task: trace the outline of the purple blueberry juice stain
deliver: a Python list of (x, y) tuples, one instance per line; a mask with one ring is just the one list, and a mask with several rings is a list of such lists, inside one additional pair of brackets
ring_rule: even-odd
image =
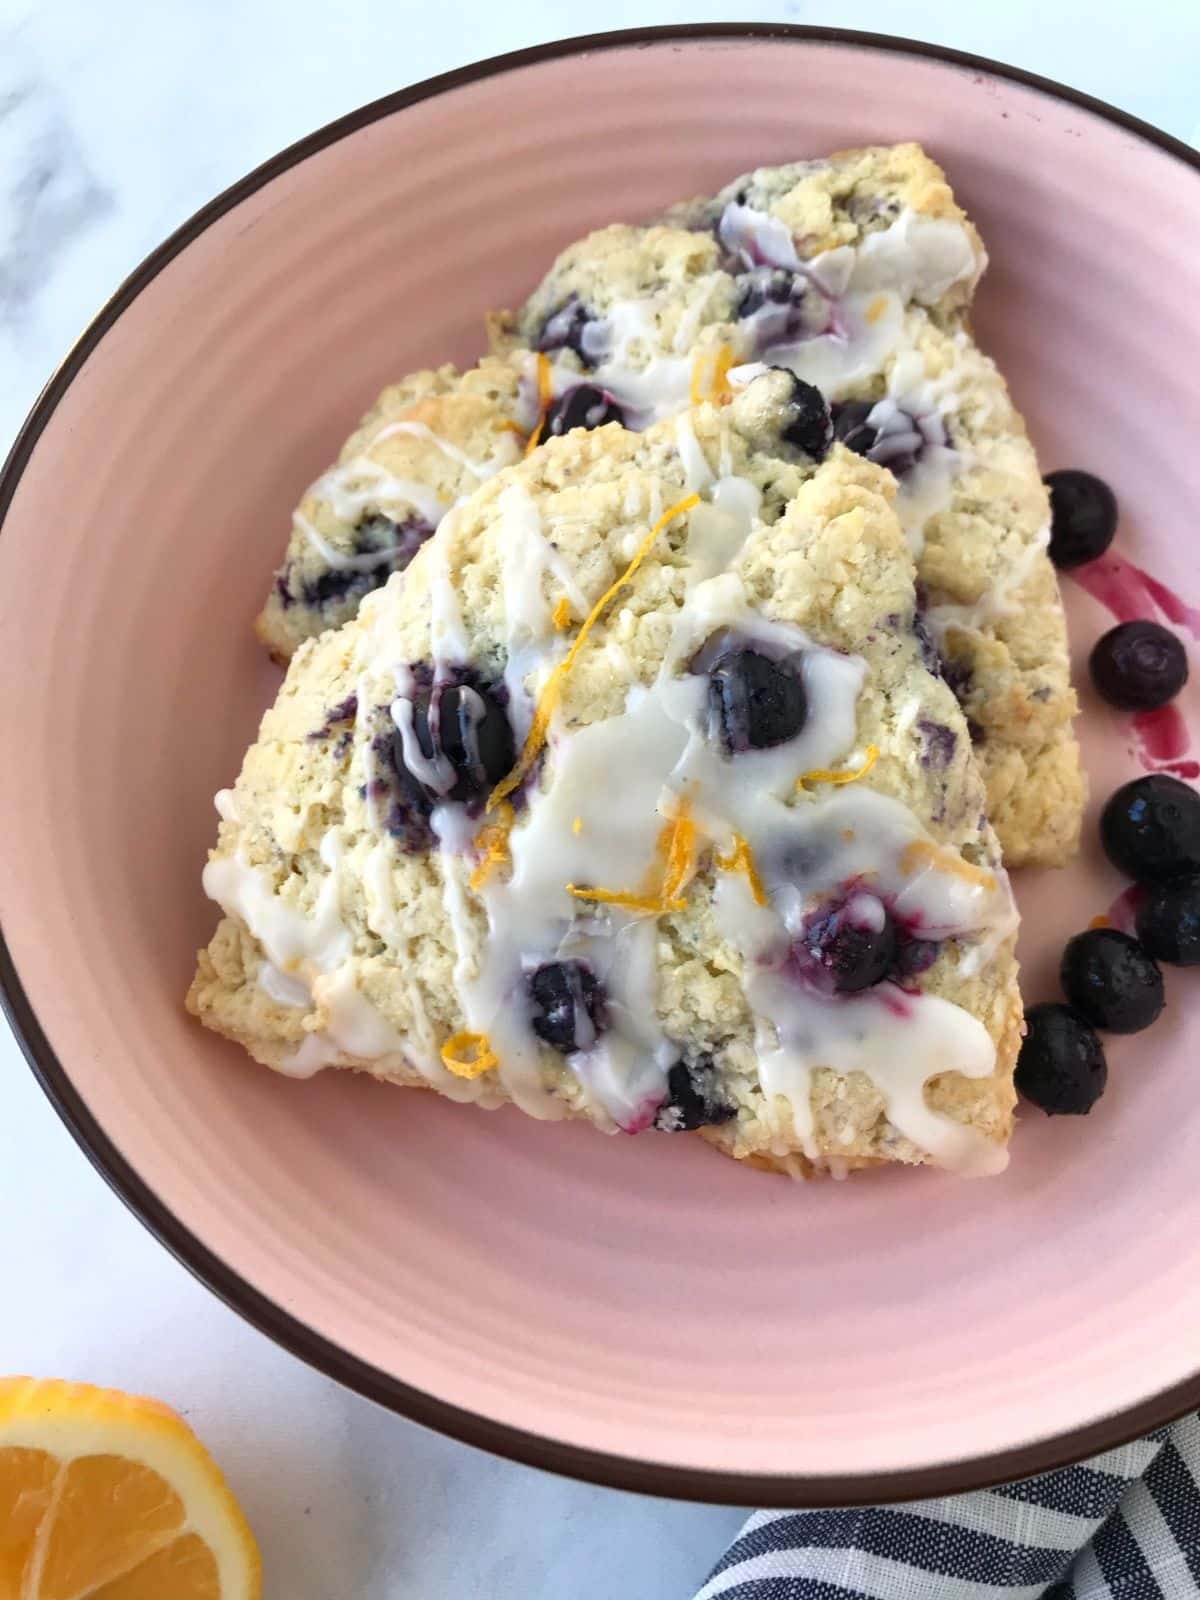
[(405, 854), (419, 854), (431, 850), (436, 843), (430, 821), (432, 807), (427, 797), (402, 766), (397, 764), (395, 729), (388, 706), (380, 706), (375, 709), (368, 755), (369, 779), (359, 792), (376, 813), (383, 828)]
[(378, 562), (367, 567), (330, 567), (311, 578), (297, 580), (297, 562), (288, 562), (275, 580), (275, 589), (285, 609), (294, 604), (302, 604), (310, 610), (320, 611), (354, 602), (385, 583), (393, 572), (404, 570), (435, 529), (415, 514), (399, 523), (380, 513), (363, 519), (355, 528), (351, 548), (347, 553), (352, 559), (378, 555)]
[(926, 939), (901, 937), (898, 942), (893, 974), (900, 980), (913, 978), (925, 972), (934, 965), (940, 952), (939, 942)]
[(916, 725), (923, 741), (921, 765), (931, 771), (945, 771), (953, 759), (957, 744), (957, 734), (946, 725), (927, 718), (919, 718)]
[(941, 676), (962, 707), (974, 689), (973, 674), (970, 665), (959, 659), (947, 657), (942, 659)]
[(329, 710), (322, 724), (307, 735), (308, 740), (313, 741), (328, 738), (334, 730), (354, 721), (357, 714), (357, 693), (352, 693)]

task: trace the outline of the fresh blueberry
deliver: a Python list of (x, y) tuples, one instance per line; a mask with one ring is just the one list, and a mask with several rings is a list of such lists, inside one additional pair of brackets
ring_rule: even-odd
[(1073, 568), (1097, 558), (1107, 550), (1115, 534), (1117, 522), (1117, 504), (1112, 490), (1100, 479), (1084, 471), (1065, 469), (1049, 474), (1044, 480), (1050, 494), (1052, 522), (1049, 554), (1054, 564), (1061, 569)]
[(1027, 1031), (1020, 1050), (1015, 1071), (1015, 1084), (1023, 1096), (1048, 1114), (1086, 1114), (1105, 1091), (1108, 1067), (1102, 1045), (1087, 1021), (1068, 1005), (1048, 1001), (1030, 1008), (1025, 1015)]
[(655, 1127), (664, 1132), (692, 1131), (700, 1127), (722, 1124), (736, 1116), (736, 1109), (721, 1099), (714, 1086), (715, 1071), (711, 1058), (705, 1056), (690, 1065), (682, 1060), (672, 1065), (667, 1074), (667, 1098), (655, 1116)]
[(1200, 794), (1178, 779), (1165, 774), (1153, 774), (1127, 782), (1110, 797), (1101, 814), (1100, 835), (1105, 853), (1119, 870), (1135, 880), (1153, 882), (1200, 872)]
[(535, 341), (535, 349), (545, 353), (566, 348), (573, 350), (587, 367), (592, 364), (584, 348), (583, 341), (584, 330), (596, 319), (576, 295), (572, 294), (544, 319)]
[(463, 681), (433, 685), (428, 689), (417, 689), (412, 696), (412, 734), (425, 762), (446, 761), (454, 774), (453, 783), (437, 788), (406, 767), (403, 735), (398, 731), (395, 737), (395, 757), (398, 767), (425, 792), (431, 802), (446, 801), (468, 804), (479, 800), (512, 769), (515, 759), (515, 739), (502, 699), (502, 693), (463, 673)]
[(1091, 653), (1090, 668), (1095, 686), (1103, 698), (1119, 708), (1133, 710), (1153, 710), (1165, 705), (1177, 695), (1189, 677), (1186, 650), (1178, 637), (1168, 629), (1153, 621), (1132, 621), (1116, 625), (1098, 640)]
[(820, 390), (813, 385), (799, 378), (787, 368), (773, 368), (787, 373), (793, 383), (789, 404), (789, 416), (781, 430), (780, 437), (817, 462), (823, 461), (833, 443), (833, 428), (829, 408)]
[(1161, 1013), (1164, 1005), (1163, 980), (1156, 962), (1136, 939), (1114, 928), (1097, 928), (1080, 933), (1069, 941), (1062, 957), (1060, 976), (1066, 999), (1092, 1026), (1116, 1033), (1134, 1033), (1150, 1025)]
[(709, 700), (711, 716), (729, 753), (734, 754), (777, 746), (795, 737), (803, 729), (808, 714), (807, 696), (797, 668), (785, 662), (777, 662), (750, 648), (733, 649), (721, 655), (709, 671)]
[(1157, 960), (1180, 966), (1200, 965), (1200, 876), (1189, 876), (1151, 885), (1137, 913), (1136, 923), (1138, 935), (1144, 946)]
[(887, 976), (896, 958), (896, 930), (890, 914), (876, 896), (857, 891), (843, 901), (822, 908), (809, 917), (793, 953), (802, 969), (815, 967), (830, 981), (836, 993), (854, 993), (876, 985)]
[(603, 987), (586, 965), (579, 960), (541, 964), (529, 977), (528, 986), (533, 1008), (531, 1023), (535, 1032), (547, 1043), (565, 1055), (590, 1048), (608, 1025), (606, 994)]
[(622, 408), (608, 391), (592, 384), (580, 384), (566, 391), (552, 402), (546, 413), (545, 430), (548, 436), (562, 435), (577, 429), (592, 430), (611, 422), (625, 425), (625, 414)]

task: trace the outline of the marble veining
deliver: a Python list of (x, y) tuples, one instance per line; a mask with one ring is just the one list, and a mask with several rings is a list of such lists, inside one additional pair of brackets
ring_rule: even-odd
[(57, 93), (43, 80), (24, 79), (0, 91), (0, 320), (19, 330), (33, 301), (47, 281), (47, 267), (115, 204), (113, 196), (92, 174)]

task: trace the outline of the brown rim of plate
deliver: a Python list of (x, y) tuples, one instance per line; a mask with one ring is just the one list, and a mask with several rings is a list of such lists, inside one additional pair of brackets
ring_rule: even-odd
[[(822, 1476), (736, 1473), (684, 1467), (590, 1450), (496, 1422), (432, 1396), (353, 1356), (291, 1315), (254, 1288), (185, 1228), (114, 1147), (52, 1049), (23, 988), (0, 924), (0, 1003), (30, 1066), (54, 1108), (95, 1168), (154, 1236), (220, 1299), (281, 1346), (336, 1381), (399, 1414), (472, 1446), (552, 1472), (630, 1491), (710, 1503), (799, 1508), (867, 1505), (960, 1493), (1038, 1474), (1120, 1445), (1200, 1407), (1200, 1373), (1134, 1406), (1074, 1430), (1010, 1450), (914, 1470)], [(1200, 153), (1155, 127), (1096, 98), (1032, 73), (950, 48), (869, 32), (792, 24), (716, 23), (663, 26), (579, 36), (488, 58), (382, 97), (314, 131), (257, 167), (198, 210), (135, 267), (89, 324), (44, 386), (0, 469), (0, 533), (25, 466), (58, 404), (92, 353), (127, 308), (167, 264), (216, 220), (285, 171), (365, 126), (448, 90), (528, 65), (580, 53), (681, 41), (744, 39), (837, 44), (911, 55), (1004, 78), (1090, 112), (1135, 135), (1200, 173)]]

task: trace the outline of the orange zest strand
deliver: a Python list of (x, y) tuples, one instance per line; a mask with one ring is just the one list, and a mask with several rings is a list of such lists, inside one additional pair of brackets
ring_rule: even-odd
[(676, 815), (661, 832), (658, 843), (658, 851), (666, 857), (660, 895), (664, 904), (678, 902), (681, 891), (693, 871), (696, 853), (697, 827), (690, 817), (685, 801)]
[(536, 708), (532, 723), (516, 766), (492, 791), (486, 809), (492, 810), (524, 781), (544, 745), (549, 725), (564, 683), (593, 627), (613, 598), (629, 583), (654, 544), (660, 531), (672, 521), (700, 503), (699, 494), (692, 494), (669, 508), (657, 519), (623, 573), (600, 597), (583, 623), (566, 656), (551, 672)]
[(566, 888), (568, 893), (576, 899), (617, 906), (626, 909), (657, 915), (684, 909), (685, 902), (681, 899), (668, 902), (655, 894), (644, 895), (598, 888), (587, 888), (568, 884)]
[(453, 1075), (472, 1080), (498, 1065), (498, 1059), (485, 1034), (465, 1031), (453, 1034), (441, 1048), (440, 1054), (443, 1063)]
[(497, 866), (509, 858), (509, 838), (515, 815), (511, 805), (504, 801), (498, 809), (498, 814), (495, 821), (484, 825), (476, 836), (475, 846), (481, 853), (481, 858), (468, 879), (471, 890), (477, 892), (482, 888)]
[(693, 363), (690, 385), (690, 400), (693, 407), (707, 401), (720, 402), (726, 397), (728, 388), (727, 375), (734, 363), (733, 351), (728, 344), (722, 343), (714, 350), (703, 350), (697, 353)]
[(527, 442), (524, 453), (527, 457), (536, 449), (540, 441), (544, 428), (548, 409), (553, 396), (552, 370), (550, 361), (545, 354), (538, 352), (536, 356), (536, 367), (539, 414), (538, 422)]
[(565, 595), (559, 598), (552, 611), (552, 622), (556, 631), (563, 632), (569, 627), (571, 618), (570, 603)]
[(656, 916), (683, 910), (686, 904), (682, 891), (693, 871), (697, 852), (698, 829), (688, 814), (688, 807), (685, 801), (677, 813), (660, 831), (656, 844), (656, 855), (663, 863), (660, 886), (640, 893), (567, 885), (567, 892), (576, 898), (615, 906)]
[(813, 769), (801, 775), (797, 782), (797, 788), (802, 788), (809, 784), (824, 783), (839, 785), (848, 784), (862, 778), (872, 769), (879, 757), (879, 748), (872, 744), (867, 746), (864, 762), (859, 768), (839, 771), (828, 769)]
[(716, 857), (716, 864), (720, 869), (729, 872), (742, 872), (746, 876), (751, 893), (757, 905), (767, 904), (767, 896), (750, 847), (747, 840), (741, 834), (735, 834), (732, 850), (726, 855)]
[(900, 864), (902, 872), (912, 875), (925, 866), (930, 866), (988, 891), (993, 891), (997, 887), (995, 876), (989, 871), (963, 859), (951, 850), (944, 848), (931, 840), (917, 839), (908, 844), (901, 855)]

